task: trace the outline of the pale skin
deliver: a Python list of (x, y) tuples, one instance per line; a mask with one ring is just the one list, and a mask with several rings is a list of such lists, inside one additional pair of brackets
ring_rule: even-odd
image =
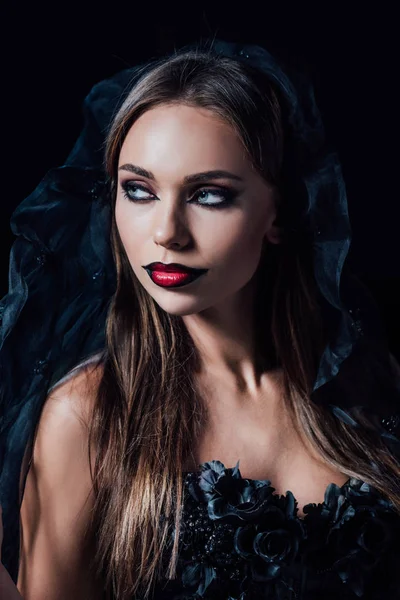
[[(231, 467), (239, 460), (242, 477), (270, 480), (278, 493), (293, 492), (298, 501), (299, 517), (305, 504), (323, 501), (326, 487), (331, 481), (341, 486), (349, 477), (325, 465), (294, 428), (284, 408), (280, 393), (280, 371), (260, 373), (256, 371), (253, 332), (254, 275), (258, 266), (263, 245), (280, 243), (280, 232), (276, 224), (276, 190), (253, 169), (234, 130), (205, 109), (180, 105), (164, 105), (146, 112), (131, 127), (120, 150), (116, 207), (117, 227), (133, 270), (142, 285), (164, 311), (182, 317), (200, 353), (202, 364), (199, 380), (209, 412), (209, 421), (195, 451), (196, 463), (187, 465), (187, 470), (196, 469), (199, 463), (216, 459)], [(87, 568), (90, 551), (83, 544), (83, 531), (88, 523), (93, 503), (88, 461), (85, 455), (88, 416), (100, 372), (86, 369), (49, 396), (41, 417), (21, 510), (22, 546), (18, 588), (25, 600), (88, 600), (100, 597), (100, 585), (89, 579)], [(171, 289), (158, 287), (141, 266), (154, 261), (177, 262), (191, 267), (208, 268), (207, 273), (186, 287)], [(199, 183), (184, 184), (184, 177), (215, 170), (228, 172), (235, 177), (208, 177)], [(231, 205), (217, 210), (198, 203), (217, 204), (223, 200), (223, 188), (229, 188), (235, 196)], [(4, 600), (20, 598), (12, 581), (3, 579)], [(124, 197), (128, 183), (131, 197), (148, 200), (140, 205)], [(139, 166), (143, 171), (139, 176), (129, 165)], [(195, 201), (195, 193), (206, 188), (205, 192)], [(153, 174), (154, 179), (144, 175), (143, 170)]]
[[(257, 373), (255, 367), (253, 327), (254, 274), (259, 263), (263, 243), (280, 244), (280, 232), (276, 224), (276, 190), (253, 169), (234, 130), (208, 110), (182, 105), (156, 107), (144, 114), (133, 124), (122, 146), (119, 158), (119, 181), (116, 204), (117, 226), (133, 270), (146, 290), (165, 311), (182, 317), (200, 352), (203, 368), (200, 377), (210, 418), (196, 452), (196, 463), (187, 467), (196, 468), (199, 463), (217, 458), (231, 468), (239, 458), (242, 477), (271, 480), (279, 494), (291, 490), (299, 501), (299, 515), (303, 515), (302, 506), (309, 502), (322, 501), (326, 487), (332, 481), (341, 485), (349, 478), (345, 475), (331, 470), (300, 438), (289, 421), (279, 394), (279, 371)], [(154, 261), (179, 263), (210, 270), (186, 288), (167, 289), (157, 286), (141, 266)], [(197, 190), (213, 188), (216, 192), (202, 198), (209, 203), (220, 201), (220, 186), (230, 186), (236, 193), (233, 205), (216, 211), (190, 202)], [(200, 184), (184, 186), (185, 175), (222, 169), (241, 179), (209, 178)], [(143, 187), (146, 191), (129, 187), (132, 199), (149, 199), (144, 203), (133, 202), (125, 197), (127, 183)], [(133, 173), (130, 165), (138, 166), (154, 175), (154, 179)]]

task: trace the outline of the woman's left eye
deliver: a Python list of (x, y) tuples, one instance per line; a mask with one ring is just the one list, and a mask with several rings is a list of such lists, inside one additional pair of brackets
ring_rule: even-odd
[[(209, 189), (202, 189), (196, 192), (193, 198), (196, 199), (196, 203), (203, 206), (214, 208), (224, 207), (233, 203), (233, 200), (235, 195), (232, 191), (225, 188), (215, 189), (214, 187)], [(203, 201), (204, 197), (209, 196), (217, 197), (223, 200), (215, 202)], [(189, 202), (193, 203), (193, 199)]]

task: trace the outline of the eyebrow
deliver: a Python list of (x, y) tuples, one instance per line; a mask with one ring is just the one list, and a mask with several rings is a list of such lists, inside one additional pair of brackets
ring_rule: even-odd
[[(183, 183), (186, 185), (191, 183), (202, 182), (211, 179), (215, 179), (226, 178), (240, 181), (244, 181), (242, 178), (228, 171), (220, 170), (212, 170), (184, 176)], [(121, 166), (118, 170), (125, 170), (156, 182), (156, 179), (153, 173), (141, 167), (128, 163)]]

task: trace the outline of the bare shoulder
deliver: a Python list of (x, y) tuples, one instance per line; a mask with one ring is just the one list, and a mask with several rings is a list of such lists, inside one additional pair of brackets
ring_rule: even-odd
[(71, 418), (78, 419), (82, 426), (87, 427), (90, 420), (91, 415), (96, 398), (98, 389), (103, 373), (103, 364), (98, 360), (77, 366), (71, 372), (52, 388), (46, 400), (41, 419), (50, 418), (55, 410), (59, 415), (65, 414), (69, 414)]
[[(36, 430), (32, 456), (32, 465), (34, 469), (38, 464), (50, 466), (53, 462), (55, 470), (66, 461), (69, 465), (73, 464), (71, 460), (76, 452), (85, 453), (88, 449), (88, 438), (89, 424), (103, 370), (102, 364), (97, 362), (77, 366), (51, 389), (45, 401)], [(81, 468), (82, 474), (87, 465), (86, 461), (78, 460), (75, 466)]]
[(33, 447), (31, 464), (27, 476), (21, 508), (21, 555), (18, 586), (22, 596), (34, 600), (45, 598), (49, 600), (62, 600), (73, 597), (77, 599), (97, 597), (97, 584), (89, 575), (88, 570), (91, 554), (91, 517), (94, 504), (94, 496), (88, 449), (88, 423), (102, 373), (102, 366), (89, 364), (77, 369), (52, 388), (45, 402), (39, 421)]

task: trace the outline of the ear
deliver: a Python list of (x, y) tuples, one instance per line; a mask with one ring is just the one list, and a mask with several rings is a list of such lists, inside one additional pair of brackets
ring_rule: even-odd
[(282, 228), (274, 224), (273, 223), (265, 233), (264, 238), (265, 243), (278, 244), (282, 243)]
[(281, 200), (279, 191), (276, 189), (274, 189), (273, 199), (274, 205), (274, 209), (269, 217), (268, 221), (264, 235), (264, 243), (278, 244), (282, 243), (283, 228), (275, 223), (279, 221), (278, 212)]

